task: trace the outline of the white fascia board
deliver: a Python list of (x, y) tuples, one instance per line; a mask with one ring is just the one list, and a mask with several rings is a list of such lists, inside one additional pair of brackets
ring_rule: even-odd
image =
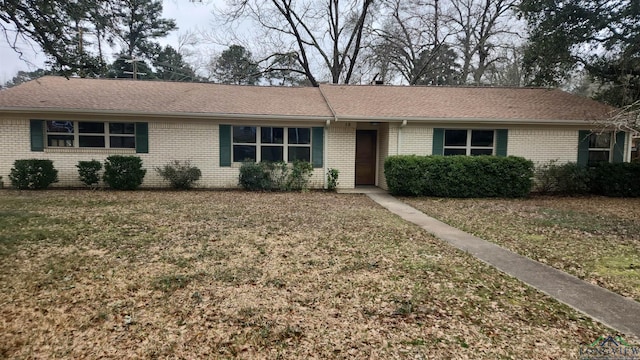
[(182, 118), (197, 119), (220, 120), (276, 120), (319, 121), (334, 120), (333, 116), (329, 115), (325, 116), (285, 115), (257, 114), (216, 113), (167, 112), (156, 113), (150, 112), (135, 112), (123, 110), (102, 110), (80, 109), (39, 108), (0, 108), (0, 113), (20, 114), (49, 115), (53, 114), (58, 115), (65, 114), (95, 116), (96, 115), (116, 115), (119, 117), (141, 117), (164, 118)]
[(437, 123), (466, 124), (473, 123), (499, 125), (578, 125), (582, 126), (595, 124), (592, 120), (568, 120), (546, 119), (509, 119), (479, 118), (445, 118), (411, 117), (368, 117), (346, 116), (339, 116), (335, 121), (366, 122), (396, 122), (401, 123), (406, 120), (409, 123)]

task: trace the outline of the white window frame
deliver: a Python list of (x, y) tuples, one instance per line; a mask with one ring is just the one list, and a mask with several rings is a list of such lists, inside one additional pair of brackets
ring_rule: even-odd
[[(462, 131), (466, 129), (463, 129), (444, 129), (443, 138), (443, 155), (447, 149), (465, 150), (465, 156), (471, 156), (471, 150), (484, 150), (491, 149), (491, 155), (495, 155), (496, 147), (496, 129), (467, 129), (466, 142), (465, 146), (446, 146), (446, 131)], [(492, 146), (471, 146), (472, 134), (473, 131), (492, 131), (493, 135)], [(477, 156), (476, 154), (472, 156)]]
[[(244, 160), (236, 160), (234, 148), (236, 145), (241, 146), (255, 146), (256, 150), (256, 158), (255, 162), (261, 162), (261, 149), (263, 146), (268, 147), (282, 147), (283, 155), (283, 162), (289, 163), (288, 154), (289, 147), (305, 147), (309, 148), (309, 158), (308, 162), (312, 162), (312, 139), (313, 135), (311, 127), (290, 126), (292, 127), (273, 125), (275, 126), (233, 125), (231, 133), (232, 141), (232, 159), (234, 163), (242, 163)], [(246, 143), (236, 142), (233, 135), (235, 127), (250, 127), (255, 128), (256, 138), (256, 143)], [(283, 144), (266, 143), (262, 143), (261, 134), (263, 128), (283, 128)], [(301, 144), (289, 143), (289, 129), (309, 129), (309, 144)]]
[[(607, 162), (611, 163), (613, 159), (613, 153), (615, 142), (614, 133), (610, 132), (605, 132), (601, 133), (593, 133), (589, 134), (589, 136), (587, 140), (589, 145), (588, 152), (588, 158), (587, 160), (589, 165), (594, 165), (594, 163), (590, 161), (592, 152), (609, 152)], [(609, 147), (591, 147), (591, 136), (604, 136), (609, 135)]]
[[(117, 121), (111, 122), (89, 121), (53, 120), (45, 120), (45, 132), (47, 148), (72, 148), (95, 149), (135, 149), (135, 123), (131, 122), (121, 122)], [(51, 121), (70, 122), (73, 124), (73, 133), (67, 132), (52, 132), (48, 131), (47, 123)], [(80, 136), (88, 136), (103, 137), (105, 143), (105, 147), (80, 147)], [(79, 126), (80, 122), (85, 123), (99, 123), (104, 125), (104, 133), (80, 133)], [(109, 130), (109, 124), (132, 124), (134, 127), (134, 134), (111, 134)], [(111, 148), (110, 143), (111, 137), (130, 137), (134, 139), (134, 147), (131, 148), (127, 147), (117, 147)], [(60, 136), (74, 136), (71, 145), (49, 145), (49, 135)]]

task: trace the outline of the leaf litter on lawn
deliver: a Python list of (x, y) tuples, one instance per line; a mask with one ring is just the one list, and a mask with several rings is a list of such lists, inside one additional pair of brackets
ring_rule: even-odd
[(585, 280), (636, 300), (640, 301), (640, 222), (640, 199), (595, 197), (534, 197), (526, 199), (450, 199), (428, 198), (403, 198), (404, 201), (431, 216), (482, 238), (496, 243), (515, 252), (572, 274)]
[(316, 192), (300, 193), (266, 193), (193, 191), (187, 192), (140, 191), (132, 192), (92, 191), (52, 191), (23, 193), (0, 191), (0, 212), (19, 212), (29, 217), (27, 222), (9, 223), (0, 230), (0, 240), (20, 234), (20, 241), (0, 243), (0, 285), (4, 291), (0, 295), (0, 356), (12, 358), (64, 357), (69, 358), (204, 358), (451, 358), (460, 359), (496, 358), (577, 359), (578, 347), (612, 331), (463, 253), (448, 246), (376, 205), (364, 196)]

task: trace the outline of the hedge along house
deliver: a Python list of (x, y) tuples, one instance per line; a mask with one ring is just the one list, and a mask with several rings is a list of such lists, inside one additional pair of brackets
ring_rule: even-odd
[(631, 155), (630, 136), (623, 132), (596, 132), (614, 109), (601, 103), (557, 90), (520, 88), (369, 86), (347, 85), (322, 85), (318, 88), (261, 87), (211, 84), (46, 77), (0, 92), (0, 176), (8, 175), (15, 159), (40, 158), (52, 159), (61, 179), (55, 186), (80, 186), (75, 165), (82, 160), (103, 160), (111, 154), (139, 155), (148, 171), (142, 187), (159, 187), (168, 185), (152, 170), (173, 160), (188, 160), (202, 170), (201, 187), (216, 188), (237, 187), (241, 161), (309, 160), (315, 168), (311, 186), (318, 188), (324, 187), (328, 168), (339, 169), (339, 188), (352, 188), (359, 185), (376, 185), (386, 189), (383, 166), (386, 157), (399, 154), (418, 154), (522, 156), (539, 163), (554, 160), (586, 164), (601, 161), (629, 161)]

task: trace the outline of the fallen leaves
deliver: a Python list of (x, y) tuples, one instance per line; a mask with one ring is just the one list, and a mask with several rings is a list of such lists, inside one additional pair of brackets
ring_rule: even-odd
[(368, 358), (375, 359), (404, 358), (577, 358), (578, 346), (609, 330), (469, 256), (438, 241), (419, 228), (397, 218), (363, 196), (313, 192), (299, 194), (226, 192), (129, 192), (50, 191), (25, 194), (0, 192), (0, 212), (9, 216), (0, 220), (0, 305), (0, 355), (4, 357), (131, 358)]

